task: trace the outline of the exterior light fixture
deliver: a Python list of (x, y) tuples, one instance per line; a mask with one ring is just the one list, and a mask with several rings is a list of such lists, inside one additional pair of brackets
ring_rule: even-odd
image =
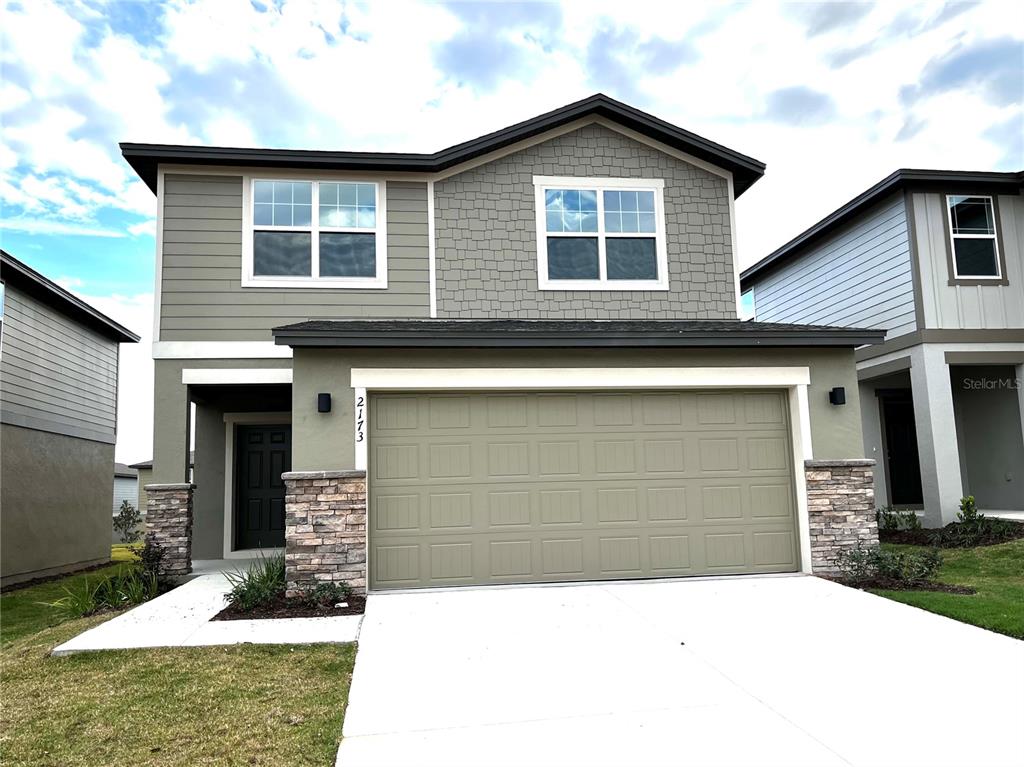
[(844, 387), (835, 387), (829, 391), (829, 402), (833, 405), (842, 405), (846, 404), (846, 396)]
[(331, 393), (318, 393), (317, 398), (317, 412), (322, 413), (331, 413)]

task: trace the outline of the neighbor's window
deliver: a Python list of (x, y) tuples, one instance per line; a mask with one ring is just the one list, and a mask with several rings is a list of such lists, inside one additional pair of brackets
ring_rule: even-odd
[(535, 177), (538, 218), (539, 287), (543, 289), (662, 290), (668, 287), (663, 214), (663, 184), (662, 180), (553, 178)]
[(244, 284), (250, 286), (297, 286), (386, 287), (386, 261), (382, 217), (382, 185), (370, 182), (269, 180), (253, 179), (251, 187), (251, 240), (247, 243)]
[(989, 196), (947, 196), (951, 244), (953, 252), (954, 276), (958, 278), (1001, 279), (993, 200)]

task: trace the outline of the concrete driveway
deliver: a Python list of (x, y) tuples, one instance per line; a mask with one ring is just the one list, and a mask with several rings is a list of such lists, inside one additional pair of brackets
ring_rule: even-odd
[(371, 596), (364, 622), (338, 763), (344, 767), (391, 765), (516, 765), (740, 765), (744, 766), (917, 765), (1024, 765), (1024, 643), (816, 578), (793, 576), (442, 591)]

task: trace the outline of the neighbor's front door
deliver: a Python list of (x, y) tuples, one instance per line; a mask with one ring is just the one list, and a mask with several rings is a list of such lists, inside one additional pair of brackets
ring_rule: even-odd
[(887, 453), (889, 488), (889, 501), (893, 506), (920, 505), (923, 501), (920, 468), (913, 403), (909, 397), (884, 397), (882, 401)]
[(285, 519), (285, 485), (281, 478), (282, 473), (291, 470), (291, 425), (272, 425), (266, 426), (238, 425), (236, 429), (235, 532), (235, 549), (283, 547), (284, 543)]

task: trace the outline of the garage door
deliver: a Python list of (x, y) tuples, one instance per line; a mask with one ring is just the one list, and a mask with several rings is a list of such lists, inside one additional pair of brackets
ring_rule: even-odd
[(466, 393), (381, 394), (371, 397), (369, 458), (370, 584), (373, 589), (793, 571), (799, 569), (787, 403), (782, 391), (680, 392)]

